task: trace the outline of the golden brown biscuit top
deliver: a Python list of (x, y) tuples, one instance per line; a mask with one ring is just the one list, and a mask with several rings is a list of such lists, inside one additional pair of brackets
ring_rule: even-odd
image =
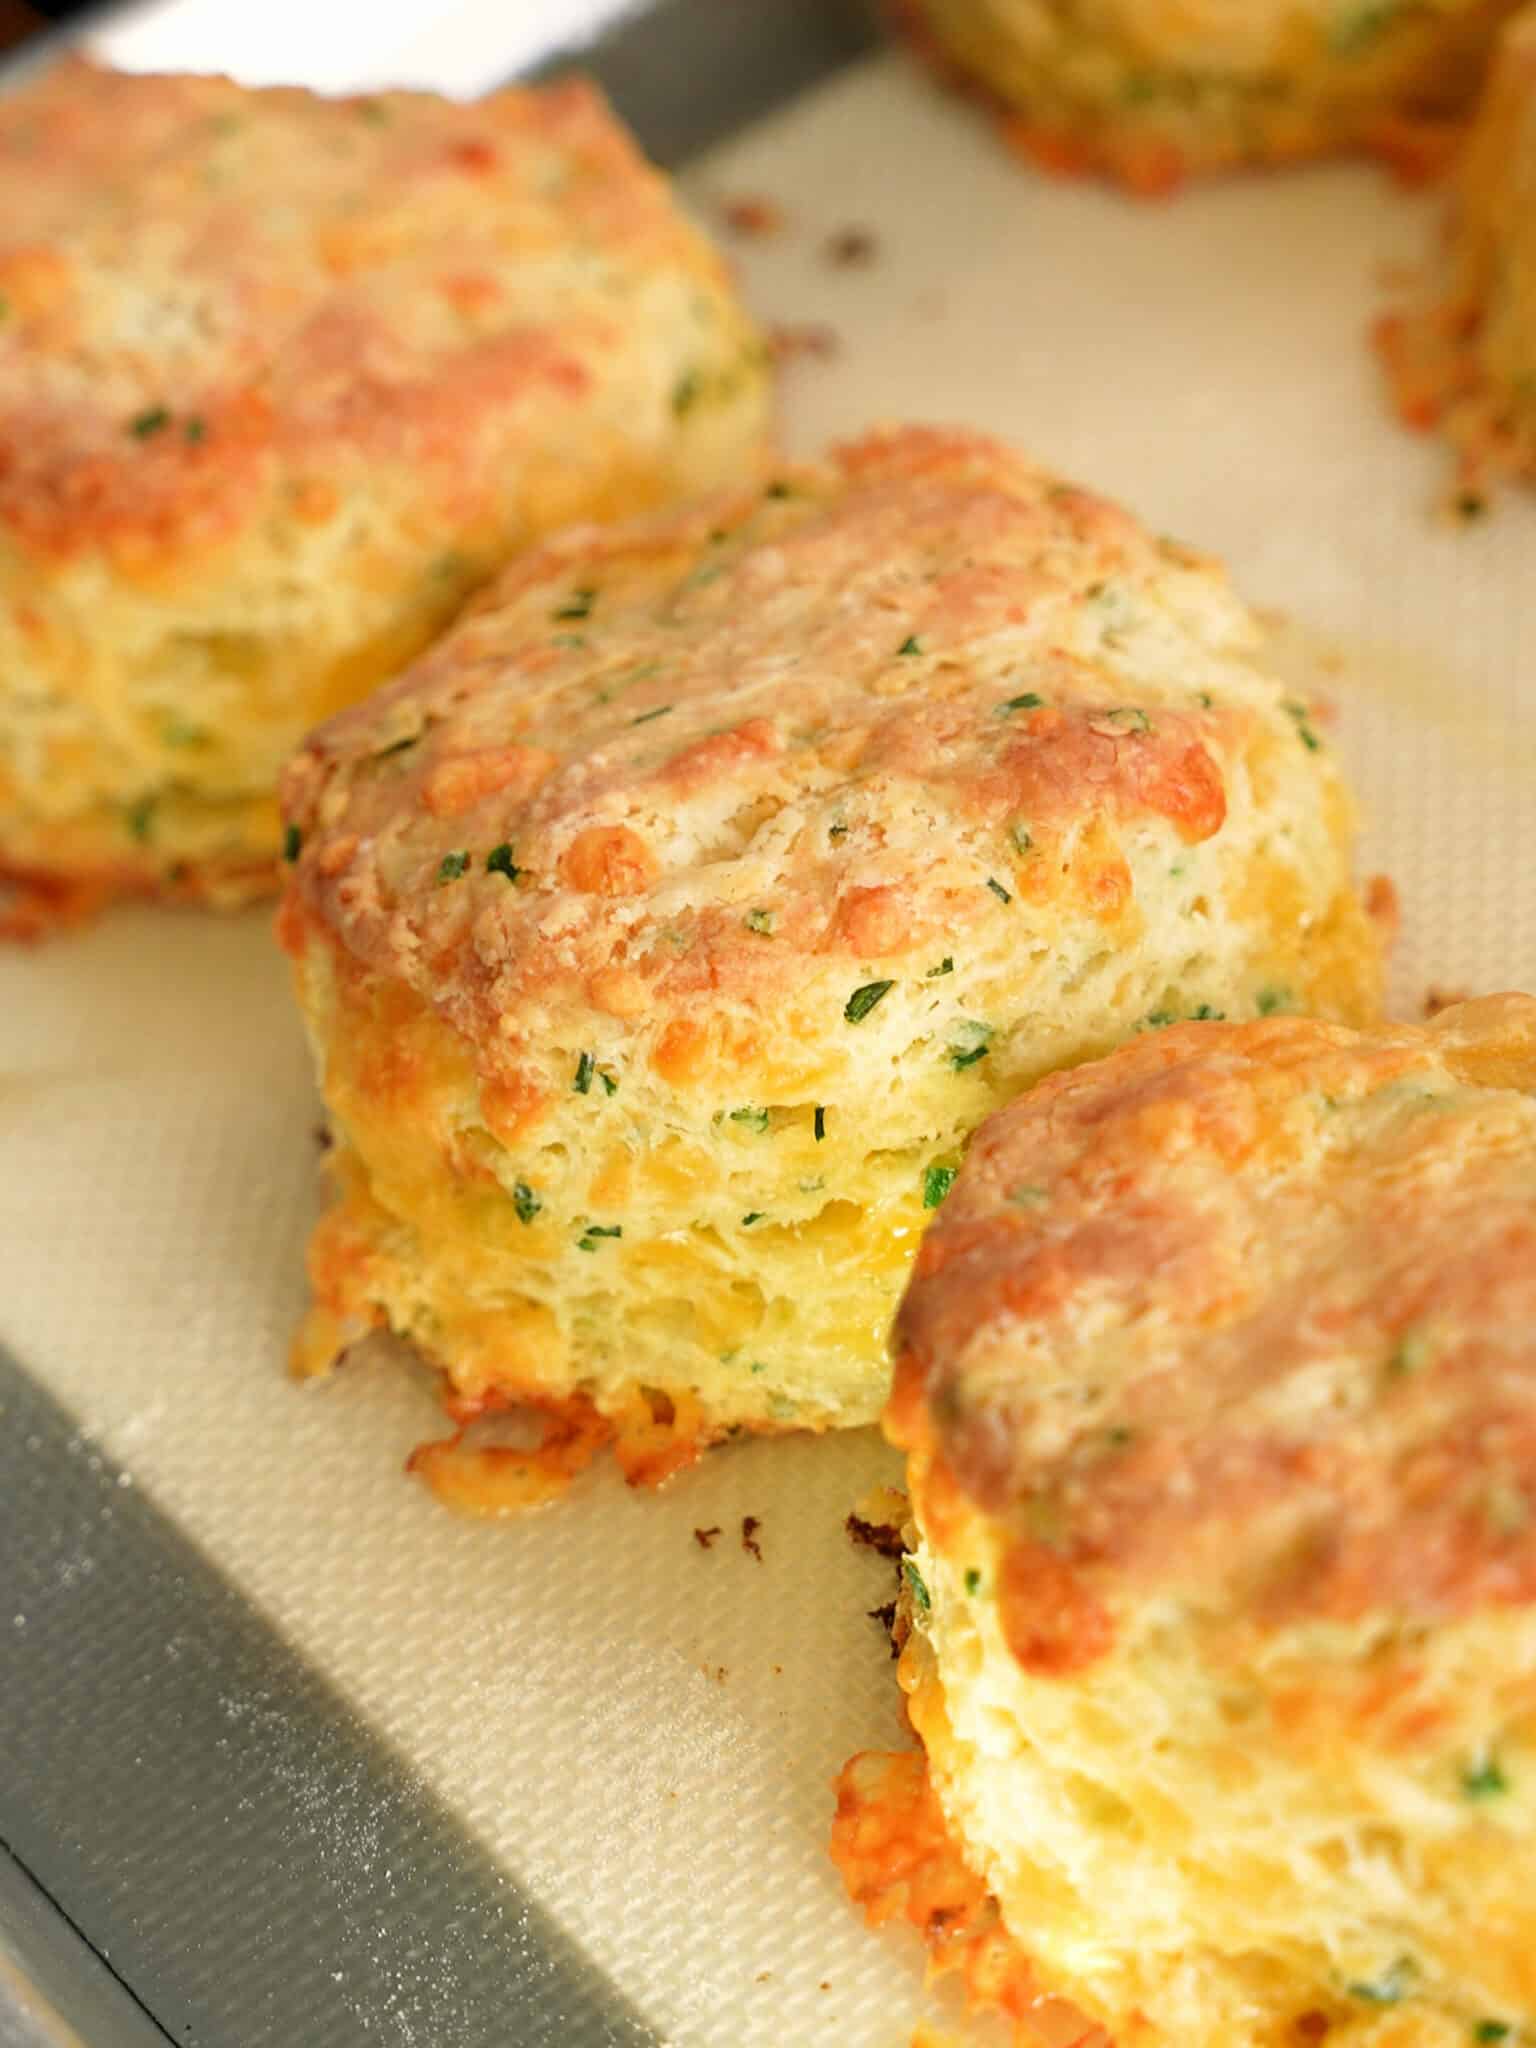
[(898, 1383), (889, 1418), (896, 1435), (932, 1450), (958, 1491), (1007, 1526), (1015, 1604), (1031, 1609), (1036, 1668), (1070, 1669), (1106, 1646), (1108, 1587), (1166, 1587), (1261, 1623), (1390, 1615), (1431, 1619), (1536, 1596), (1536, 997), (1507, 995), (1461, 1004), (1427, 1025), (1362, 1033), (1304, 1019), (1184, 1026), (1140, 1038), (1102, 1062), (1053, 1077), (985, 1123), (923, 1246), (897, 1325)]
[(402, 91), (332, 101), (298, 89), (247, 90), (223, 78), (134, 76), (66, 59), (28, 88), (0, 98), (0, 532), (50, 557), (100, 544), (131, 559), (179, 544), (217, 540), (247, 519), (279, 476), (299, 520), (335, 510), (320, 479), (352, 465), (405, 465), (433, 497), (452, 504), (484, 487), (474, 457), (484, 423), (528, 403), (580, 405), (607, 363), (634, 349), (642, 296), (658, 267), (697, 287), (700, 321), (717, 316), (724, 272), (591, 87), (579, 82), (500, 93), (469, 105)]
[(1310, 765), (1316, 741), (1244, 658), (1251, 622), (1216, 570), (1097, 499), (979, 436), (915, 429), (877, 435), (758, 490), (627, 528), (567, 532), (515, 566), (440, 645), (371, 702), (324, 726), (289, 772), (285, 796), (299, 858), (294, 894), (361, 958), (409, 980), (482, 1043), (583, 1005), (650, 1028), (736, 1005), (768, 1017), (809, 988), (841, 1004), (891, 976), (925, 975), (966, 942), (1005, 969), (1014, 948), (1043, 945), (1064, 918), (1128, 944), (1138, 915), (1127, 856), (1149, 837), (1174, 851), (1219, 831), (1233, 774), (1262, 780), (1264, 750)]

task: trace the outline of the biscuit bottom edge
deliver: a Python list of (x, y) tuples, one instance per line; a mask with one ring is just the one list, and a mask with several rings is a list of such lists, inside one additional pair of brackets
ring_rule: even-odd
[(465, 1308), (456, 1326), (419, 1295), (420, 1250), (393, 1243), (403, 1227), (374, 1201), (355, 1159), (341, 1151), (333, 1199), (313, 1230), (307, 1259), (314, 1298), (290, 1349), (290, 1369), (298, 1379), (326, 1376), (371, 1336), (387, 1335), (408, 1360), (428, 1372), (451, 1433), (418, 1443), (405, 1464), (445, 1506), (485, 1519), (514, 1516), (557, 1500), (601, 1454), (610, 1453), (628, 1485), (658, 1489), (719, 1443), (750, 1436), (819, 1432), (871, 1422), (886, 1391), (884, 1376), (869, 1388), (866, 1413), (798, 1404), (793, 1414), (729, 1413), (685, 1384), (658, 1385), (624, 1371), (574, 1377), (544, 1345), (547, 1311), (531, 1297), (500, 1302), (494, 1312)]

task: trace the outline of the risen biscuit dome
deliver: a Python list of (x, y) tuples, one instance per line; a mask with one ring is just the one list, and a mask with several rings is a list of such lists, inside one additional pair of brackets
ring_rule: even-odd
[(1472, 95), (1488, 44), (1512, 0), (1155, 0), (895, 0), (895, 9), (942, 60), (998, 98), (1009, 112), (1009, 131), (1024, 151), (1053, 169), (1105, 171), (1143, 192), (1167, 191), (1190, 173), (1364, 148), (1384, 153), (1411, 168), (1439, 162)]
[(1527, 7), (1505, 31), (1458, 174), (1453, 199), (1447, 262), (1434, 300), (1383, 320), (1378, 331), (1399, 409), (1409, 425), (1443, 430), (1460, 453), (1463, 487), (1474, 492), (1503, 471), (1536, 476), (1536, 7)]
[(920, 1230), (980, 1118), (1037, 1075), (1173, 1015), (1302, 1006), (1352, 1016), (1375, 1006), (1378, 950), (1348, 881), (1349, 806), (1318, 733), (1252, 658), (1253, 624), (1215, 568), (988, 440), (917, 430), (880, 435), (754, 491), (625, 529), (571, 531), (525, 559), (414, 670), (315, 736), (285, 784), (295, 864), (284, 920), (338, 1143), (339, 1201), (314, 1241), (317, 1308), (303, 1356), (319, 1365), (370, 1322), (386, 1322), (444, 1370), (458, 1415), (529, 1395), (619, 1434), (631, 1467), (653, 1472), (727, 1431), (867, 1423), (885, 1394), (884, 1334)]
[(910, 1450), (920, 1596), (905, 1678), (942, 1809), (1041, 1978), (1129, 2044), (1375, 2044), (1409, 2048), (1528, 2038), (1536, 2003), (1536, 998), (1509, 995), (1462, 1005), (1426, 1028), (1346, 1029), (1304, 1020), (1179, 1027), (1046, 1082), (985, 1125), (924, 1244), (898, 1320), (891, 1433)]
[(755, 471), (766, 404), (763, 356), (713, 254), (586, 84), (504, 92), (470, 106), (405, 92), (332, 102), (298, 90), (247, 91), (219, 78), (126, 76), (70, 61), (0, 101), (0, 870), (33, 885), (15, 920), (59, 897), (131, 889), (235, 899), (272, 885), (278, 833), (274, 788), (280, 765), (308, 727), (397, 670), (515, 547), (570, 518), (614, 516)]

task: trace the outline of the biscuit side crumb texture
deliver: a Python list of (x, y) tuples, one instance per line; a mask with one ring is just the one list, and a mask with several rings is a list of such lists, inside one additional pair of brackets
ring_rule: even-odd
[(1456, 181), (1444, 261), (1438, 267), (1434, 298), (1383, 318), (1376, 329), (1397, 410), (1408, 426), (1442, 431), (1457, 452), (1459, 471), (1458, 509), (1467, 517), (1481, 509), (1483, 491), (1503, 475), (1536, 476), (1536, 8), (1528, 7), (1505, 32)]
[(1442, 166), (1472, 97), (1489, 42), (1513, 0), (1250, 0), (1239, 6), (1228, 0), (1071, 0), (1047, 7), (1038, 0), (894, 0), (892, 12), (939, 63), (998, 103), (1008, 137), (1027, 157), (1053, 171), (1106, 173), (1145, 195), (1172, 191), (1189, 175), (1361, 149), (1384, 155), (1410, 175)]
[(1042, 1980), (1125, 2041), (1193, 2048), (1323, 2041), (1400, 2048), (1526, 2039), (1536, 2009), (1536, 1239), (1536, 998), (1505, 995), (1450, 1008), (1431, 1024), (1357, 1033), (1303, 1019), (1179, 1028), (1042, 1086), (987, 1124), (924, 1247), (897, 1325), (897, 1377), (887, 1427), (908, 1448), (918, 1539), (903, 1685), (947, 1821)]
[(756, 472), (766, 423), (765, 357), (712, 253), (590, 86), (579, 81), (462, 104), (410, 92), (331, 101), (297, 89), (249, 91), (218, 77), (130, 77), (69, 60), (0, 102), (0, 870), (32, 884), (33, 912), (122, 891), (237, 899), (272, 886), (279, 839), (274, 789), (281, 764), (309, 727), (399, 669), (517, 547), (572, 518), (618, 516)]
[[(1038, 1075), (1177, 1017), (1296, 1008), (1368, 1016), (1378, 1000), (1379, 947), (1350, 882), (1351, 808), (1325, 741), (1254, 656), (1255, 626), (1215, 566), (992, 442), (958, 433), (910, 430), (872, 436), (831, 460), (676, 517), (563, 535), (520, 563), (401, 681), (320, 732), (289, 773), (284, 796), (296, 859), (283, 919), (334, 1128), (337, 1201), (313, 1243), (317, 1309), (301, 1352), (317, 1368), (369, 1325), (386, 1323), (445, 1371), (459, 1418), (518, 1395), (561, 1406), (561, 1471), (613, 1427), (631, 1470), (649, 1478), (720, 1434), (869, 1423), (885, 1394), (885, 1331), (920, 1234), (980, 1118)], [(510, 1505), (528, 1477), (503, 1460)]]

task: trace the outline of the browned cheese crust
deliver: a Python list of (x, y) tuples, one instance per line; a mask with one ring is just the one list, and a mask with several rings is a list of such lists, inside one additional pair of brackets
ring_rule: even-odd
[(1428, 1024), (1357, 1032), (1312, 1019), (1178, 1026), (1043, 1083), (985, 1124), (923, 1246), (895, 1328), (897, 1376), (887, 1427), (908, 1450), (922, 1587), (903, 1679), (950, 1825), (1042, 1979), (1122, 2038), (1157, 2043), (1391, 2042), (1405, 2048), (1520, 2038), (1536, 2011), (1530, 1912), (1536, 1886), (1530, 1817), (1536, 1797), (1536, 997), (1506, 994), (1450, 1007)]
[(118, 892), (239, 899), (272, 886), (279, 833), (273, 792), (280, 764), (308, 727), (397, 670), (517, 546), (571, 518), (619, 515), (756, 472), (766, 423), (766, 359), (713, 254), (592, 88), (578, 81), (461, 104), (419, 92), (330, 100), (296, 89), (248, 91), (223, 78), (122, 75), (70, 59), (0, 101), (0, 871), (24, 886), (10, 913), (17, 927)]
[(884, 1393), (883, 1334), (922, 1223), (980, 1117), (1042, 1071), (1105, 1049), (1151, 1018), (1293, 1006), (1364, 1016), (1377, 1000), (1379, 950), (1349, 880), (1350, 809), (1327, 748), (1254, 657), (1254, 625), (1213, 565), (984, 438), (915, 429), (877, 435), (816, 466), (670, 519), (566, 534), (512, 570), (456, 631), (391, 689), (320, 731), (289, 773), (285, 800), (297, 858), (284, 919), (338, 1132), (343, 1202), (317, 1241), (315, 1364), (369, 1321), (388, 1320), (448, 1370), (460, 1403), (524, 1394), (633, 1416), (639, 1387), (680, 1438), (871, 1420)]

